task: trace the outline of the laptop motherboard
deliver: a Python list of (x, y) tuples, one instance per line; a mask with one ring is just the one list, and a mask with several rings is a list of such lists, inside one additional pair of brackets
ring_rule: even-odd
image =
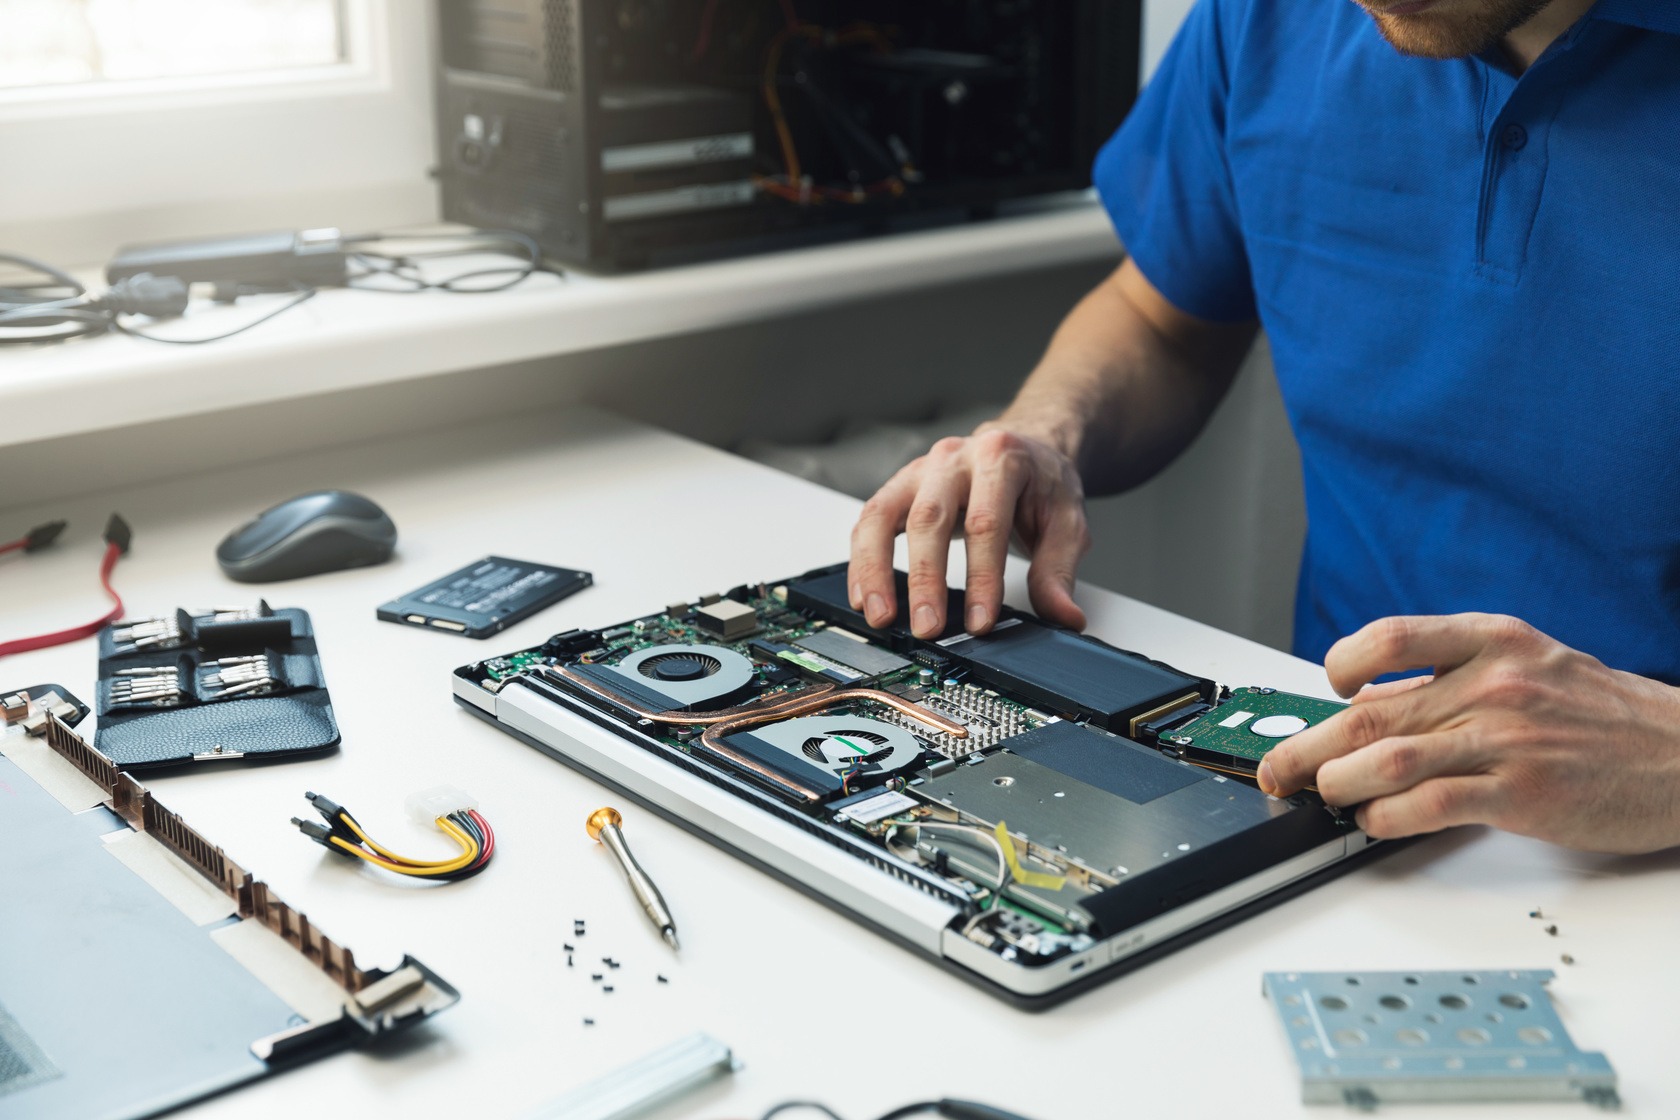
[(843, 564), (784, 581), (744, 585), (612, 626), (559, 633), (540, 646), (476, 662), (455, 671), (458, 682), (494, 696), (511, 687), (530, 688), (670, 762), (958, 908), (959, 936), (1012, 963), (1047, 964), (1356, 830), (1310, 792), (1282, 801), (1259, 793), (1251, 777), (1265, 751), (1289, 735), (1332, 716), (1343, 705), (1260, 687), (1230, 688), (1009, 609), (991, 634), (975, 637), (954, 628), (937, 640), (916, 639), (902, 623), (875, 630), (846, 603)]

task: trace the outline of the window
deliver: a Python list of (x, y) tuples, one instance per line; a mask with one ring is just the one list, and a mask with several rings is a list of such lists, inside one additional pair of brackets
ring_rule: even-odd
[(225, 75), (334, 65), (347, 59), (343, 0), (0, 0), (0, 89)]
[(0, 248), (64, 265), (97, 265), (121, 244), (181, 237), (328, 226), (376, 230), (436, 219), (436, 189), (427, 172), (433, 163), (431, 4), (413, 0), (0, 0)]

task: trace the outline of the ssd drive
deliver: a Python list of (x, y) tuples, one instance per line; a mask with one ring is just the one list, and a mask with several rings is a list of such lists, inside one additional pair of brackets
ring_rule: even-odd
[(478, 639), (486, 638), (593, 584), (591, 573), (491, 555), (443, 577), (415, 591), (383, 604), (376, 611), (380, 620), (434, 629)]

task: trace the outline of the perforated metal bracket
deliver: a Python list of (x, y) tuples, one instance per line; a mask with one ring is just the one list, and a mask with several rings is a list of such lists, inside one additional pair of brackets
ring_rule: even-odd
[(1506, 970), (1474, 972), (1276, 972), (1264, 974), (1263, 990), (1280, 1016), (1302, 1073), (1302, 1103), (1341, 1103), (1368, 1112), (1382, 1102), (1582, 1100), (1608, 1110), (1620, 1107), (1615, 1071), (1602, 1053), (1579, 1050), (1560, 1021), (1544, 985), (1556, 975), (1550, 970)]

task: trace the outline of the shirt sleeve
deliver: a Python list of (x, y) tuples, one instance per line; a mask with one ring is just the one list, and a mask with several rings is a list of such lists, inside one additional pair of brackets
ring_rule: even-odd
[(1232, 0), (1197, 0), (1161, 64), (1122, 126), (1100, 151), (1093, 170), (1094, 184), (1125, 249), (1151, 283), (1177, 308), (1203, 319), (1233, 323), (1256, 317), (1256, 303), (1225, 144), (1230, 73), (1226, 23), (1234, 5)]

